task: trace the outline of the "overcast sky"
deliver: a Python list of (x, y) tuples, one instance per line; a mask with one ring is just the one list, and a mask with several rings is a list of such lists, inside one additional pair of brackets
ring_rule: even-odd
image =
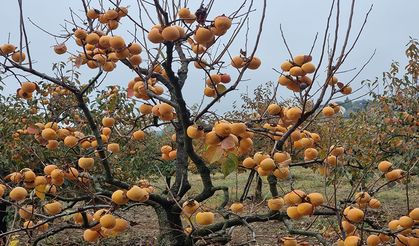
[[(409, 41), (409, 36), (419, 38), (419, 16), (417, 12), (419, 8), (419, 0), (358, 0), (355, 8), (354, 25), (354, 32), (359, 28), (370, 5), (374, 5), (368, 23), (356, 49), (342, 68), (344, 70), (359, 67), (366, 61), (376, 48), (376, 54), (372, 62), (360, 75), (353, 87), (357, 87), (362, 79), (373, 79), (386, 71), (393, 60), (404, 61), (405, 44)], [(260, 69), (246, 74), (245, 79), (250, 79), (240, 84), (239, 88), (242, 93), (247, 87), (250, 91), (258, 85), (267, 81), (277, 81), (278, 75), (271, 68), (278, 68), (282, 61), (289, 57), (280, 37), (279, 25), (282, 24), (289, 46), (294, 54), (301, 54), (309, 52), (314, 36), (319, 31), (319, 39), (323, 33), (326, 20), (331, 1), (327, 0), (295, 0), (291, 1), (273, 0), (268, 0), (268, 6), (262, 38), (257, 54), (262, 59), (262, 65)], [(33, 1), (23, 0), (24, 14), (42, 27), (53, 33), (59, 32), (65, 19), (69, 19), (69, 7), (82, 14), (82, 9), (81, 1), (69, 0), (49, 0)], [(66, 60), (67, 56), (56, 56), (51, 47), (56, 41), (46, 34), (40, 31), (26, 20), (32, 58), (36, 61), (35, 68), (51, 75), (51, 63), (61, 60)], [(17, 1), (4, 0), (2, 13), (3, 19), (0, 23), (0, 43), (6, 43), (9, 33), (13, 43), (19, 43), (19, 12)], [(189, 104), (198, 103), (201, 99), (204, 84), (202, 72), (193, 71), (188, 79), (185, 91), (186, 98)], [(125, 87), (129, 80), (133, 78), (133, 74), (121, 65), (111, 74), (105, 84), (119, 84)], [(239, 6), (242, 1), (236, 0), (216, 0), (212, 16), (222, 14), (229, 14)], [(255, 0), (256, 11), (251, 14), (250, 25), (249, 46), (253, 44), (260, 16), (262, 0)], [(244, 31), (230, 51), (233, 55), (238, 53), (240, 48), (244, 48)], [(223, 100), (224, 104), (217, 105), (217, 109), (230, 108), (222, 105), (229, 105), (240, 93), (235, 92), (227, 99)], [(133, 24), (124, 23), (117, 33), (124, 36), (129, 37), (127, 31)], [(349, 0), (342, 0), (342, 18), (346, 17), (349, 10)], [(1, 93), (13, 93), (17, 87), (16, 82), (8, 81), (7, 90)], [(134, 14), (136, 5), (134, 0), (123, 0), (121, 5), (131, 5), (130, 12)], [(348, 73), (338, 76), (343, 81), (349, 79), (354, 73)], [(283, 87), (280, 92), (281, 96), (286, 97), (292, 95)], [(315, 62), (320, 49), (319, 41), (313, 54)], [(201, 1), (195, 0), (189, 0), (193, 5), (191, 9), (196, 8)], [(82, 77), (87, 81), (93, 73), (89, 72)], [(238, 73), (227, 69), (231, 73), (233, 78)]]

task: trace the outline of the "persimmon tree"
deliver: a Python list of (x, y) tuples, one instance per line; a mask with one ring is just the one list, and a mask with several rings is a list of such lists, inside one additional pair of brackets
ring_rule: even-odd
[[(275, 90), (291, 90), (295, 97), (285, 102), (279, 101), (276, 92), (254, 117), (227, 119), (212, 112), (213, 107), (240, 87), (248, 70), (258, 70), (264, 58), (258, 56), (258, 47), (262, 37), (267, 2), (263, 0), (256, 31), (245, 33), (246, 25), (255, 10), (255, 1), (244, 1), (231, 13), (213, 13), (214, 0), (192, 9), (189, 2), (165, 1), (139, 1), (129, 8), (121, 1), (82, 1), (83, 15), (72, 11), (63, 35), (45, 33), (59, 40), (52, 50), (71, 62), (54, 64), (52, 73), (38, 70), (30, 54), (31, 44), (25, 28), (22, 1), (18, 1), (21, 15), (20, 40), (10, 40), (0, 47), (2, 74), (9, 80), (15, 80), (20, 86), (15, 95), (30, 113), (13, 135), (13, 146), (25, 146), (31, 157), (18, 161), (23, 167), (10, 172), (2, 181), (0, 189), (1, 201), (14, 208), (21, 219), (19, 226), (2, 233), (1, 237), (26, 231), (35, 245), (45, 238), (67, 229), (81, 229), (84, 240), (91, 242), (122, 233), (134, 222), (124, 216), (122, 211), (137, 206), (150, 206), (155, 210), (160, 227), (159, 245), (191, 245), (199, 241), (210, 242), (212, 237), (227, 235), (229, 228), (241, 225), (253, 231), (251, 223), (272, 220), (281, 221), (289, 233), (315, 238), (320, 244), (329, 245), (335, 242), (346, 245), (357, 245), (366, 240), (370, 246), (395, 238), (397, 243), (418, 242), (415, 233), (419, 209), (411, 209), (388, 230), (369, 222), (368, 210), (379, 208), (380, 201), (372, 197), (377, 190), (375, 183), (364, 187), (355, 182), (351, 191), (342, 201), (337, 195), (340, 170), (347, 169), (345, 147), (338, 142), (326, 141), (311, 128), (320, 120), (333, 119), (339, 112), (339, 105), (333, 102), (341, 96), (353, 93), (351, 84), (370, 60), (356, 72), (352, 81), (339, 81), (338, 74), (349, 55), (353, 52), (367, 21), (369, 10), (359, 30), (353, 31), (355, 0), (351, 1), (347, 19), (341, 17), (341, 1), (332, 1), (319, 47), (315, 39), (310, 50), (302, 55), (293, 55), (280, 29), (290, 59), (280, 62), (279, 80)], [(334, 194), (323, 194), (318, 191), (304, 191), (291, 185), (287, 191), (278, 192), (278, 182), (287, 178), (296, 166), (311, 166), (327, 179), (325, 186), (332, 185), (336, 188)], [(220, 163), (225, 176), (238, 169), (250, 171), (241, 199), (230, 198), (229, 186), (214, 186), (209, 167), (210, 163)], [(269, 212), (247, 209), (243, 201), (255, 176), (268, 180), (271, 198), (266, 201)], [(310, 216), (331, 217), (336, 219), (335, 237), (326, 240), (322, 232), (294, 226), (292, 221)], [(160, 167), (173, 164), (173, 182), (165, 182), (166, 189), (158, 189), (142, 176), (142, 167), (148, 164), (156, 166), (158, 175), (165, 177)], [(200, 80), (190, 74), (195, 69), (201, 72), (203, 103), (192, 111), (185, 98), (185, 84)], [(132, 75), (124, 92), (116, 84), (96, 93), (108, 73), (120, 73), (120, 67), (127, 67)], [(390, 183), (405, 179), (406, 170), (393, 169), (390, 162), (383, 160), (378, 166)], [(158, 127), (174, 130), (161, 139), (156, 150), (149, 150), (148, 133)], [(203, 187), (199, 194), (188, 193), (192, 186), (188, 169), (191, 162), (198, 174)], [(215, 208), (206, 206), (205, 201), (220, 194), (224, 200)], [(254, 148), (255, 136), (268, 139), (269, 147)], [(242, 35), (247, 44), (237, 51), (232, 48)], [(290, 236), (282, 238), (284, 245), (297, 245), (297, 239)], [(127, 36), (122, 30), (126, 22), (135, 25)], [(72, 216), (74, 220), (56, 224), (66, 216)], [(93, 70), (93, 76), (80, 72), (85, 68)], [(319, 48), (318, 57), (312, 58), (314, 48)], [(136, 170), (123, 169), (130, 162)], [(147, 158), (129, 157), (133, 153), (142, 156)], [(253, 232), (251, 243), (256, 240)]]

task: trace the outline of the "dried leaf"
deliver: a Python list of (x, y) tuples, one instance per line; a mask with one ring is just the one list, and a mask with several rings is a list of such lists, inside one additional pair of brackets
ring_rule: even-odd
[(221, 148), (225, 150), (228, 150), (233, 148), (237, 145), (236, 144), (235, 140), (231, 135), (226, 138), (222, 140), (221, 144)]
[(212, 163), (216, 162), (221, 159), (222, 155), (223, 155), (224, 151), (221, 147), (222, 146), (209, 146), (207, 150), (204, 154), (205, 159), (210, 163), (212, 164)]
[(30, 134), (35, 134), (39, 132), (39, 130), (37, 128), (30, 126), (28, 127), (27, 128), (27, 132)]
[(81, 56), (77, 56), (74, 61), (75, 65), (75, 67), (80, 68), (81, 64), (82, 66), (83, 58)]
[(134, 90), (132, 88), (128, 88), (127, 91), (127, 97), (130, 98), (134, 95)]

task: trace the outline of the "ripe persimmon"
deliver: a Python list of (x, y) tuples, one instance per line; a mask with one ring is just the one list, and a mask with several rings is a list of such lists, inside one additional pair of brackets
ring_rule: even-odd
[(62, 44), (58, 44), (54, 46), (54, 51), (55, 53), (60, 55), (66, 53), (67, 51), (67, 47), (63, 42)]
[(214, 127), (214, 131), (216, 134), (217, 135), (221, 137), (225, 137), (229, 136), (231, 132), (231, 128), (229, 123), (222, 122), (218, 122)]
[(267, 158), (263, 160), (259, 164), (261, 168), (265, 171), (269, 172), (274, 170), (276, 166), (275, 167), (275, 163), (273, 159), (271, 158)]
[(347, 236), (344, 241), (344, 246), (358, 246), (360, 241), (362, 240), (357, 236)]
[(83, 233), (83, 237), (85, 241), (89, 242), (93, 242), (97, 241), (100, 236), (100, 233), (91, 229), (86, 229)]
[(207, 43), (211, 41), (214, 36), (210, 29), (203, 27), (199, 27), (195, 32), (194, 38), (197, 43), (202, 45), (206, 45)]
[(373, 198), (369, 200), (368, 204), (371, 208), (376, 209), (377, 209), (381, 207), (381, 203), (378, 199), (374, 198)]
[(7, 43), (8, 44), (4, 44), (0, 46), (0, 54), (7, 55), (11, 54), (12, 53), (13, 53), (16, 48), (13, 44)]
[(267, 109), (268, 113), (271, 115), (276, 115), (280, 114), (282, 110), (280, 106), (277, 104), (270, 104)]
[(292, 159), (291, 158), (289, 154), (290, 153), (284, 152), (276, 152), (274, 155), (274, 159), (276, 162), (281, 164), (288, 160)]
[(242, 68), (244, 66), (245, 62), (244, 62), (242, 57), (240, 56), (234, 56), (231, 61), (231, 65), (236, 68)]
[(270, 210), (274, 211), (278, 211), (283, 207), (284, 203), (284, 199), (280, 197), (278, 197), (276, 198), (268, 199), (268, 203), (267, 203)]
[(141, 48), (140, 44), (136, 43), (132, 43), (128, 45), (128, 49), (131, 54), (134, 55), (139, 55), (142, 51), (142, 46)]
[(337, 164), (337, 157), (333, 155), (329, 155), (325, 160), (326, 163), (331, 166), (336, 166)]
[(306, 74), (302, 69), (302, 68), (298, 66), (296, 66), (292, 67), (289, 71), (289, 74), (293, 76), (304, 76)]
[(352, 93), (352, 88), (349, 86), (345, 86), (341, 89), (341, 93), (345, 95), (348, 95)]
[(332, 107), (328, 106), (324, 107), (322, 110), (322, 114), (326, 117), (332, 117), (335, 113), (334, 109)]
[(124, 39), (120, 36), (113, 36), (109, 41), (110, 46), (114, 49), (116, 50), (120, 50), (124, 49), (126, 45)]
[(244, 206), (243, 204), (239, 202), (234, 202), (236, 203), (231, 204), (230, 209), (233, 213), (242, 213), (244, 210)]
[(198, 212), (195, 217), (197, 224), (202, 225), (209, 225), (213, 223), (214, 219), (214, 213), (210, 212)]
[(361, 209), (353, 207), (349, 207), (346, 214), (344, 212), (344, 214), (349, 221), (354, 223), (358, 223), (362, 221), (364, 217), (364, 213)]
[(52, 203), (45, 204), (43, 208), (45, 213), (48, 215), (55, 215), (61, 212), (62, 210), (62, 204), (60, 202), (56, 201), (54, 202), (50, 202)]
[(174, 41), (180, 38), (180, 34), (178, 28), (175, 26), (168, 26), (163, 29), (161, 34), (163, 38), (167, 41)]
[(94, 163), (94, 159), (89, 157), (82, 157), (78, 159), (78, 163), (79, 167), (85, 170), (91, 170), (93, 167)]
[(298, 219), (302, 217), (302, 216), (298, 211), (297, 206), (289, 206), (286, 211), (289, 218), (292, 219)]
[(146, 190), (135, 185), (132, 188), (127, 191), (126, 195), (129, 199), (133, 201), (144, 202), (148, 200), (149, 196), (148, 192)]
[(97, 33), (93, 32), (86, 35), (85, 40), (87, 44), (96, 45), (99, 41), (100, 37)]
[(159, 29), (155, 28), (154, 28), (150, 30), (147, 36), (148, 39), (153, 43), (162, 43), (164, 40), (163, 36), (161, 34)]
[(187, 134), (189, 138), (196, 139), (202, 136), (201, 130), (199, 130), (197, 126), (193, 125), (192, 125), (187, 128)]
[(318, 151), (314, 148), (307, 148), (304, 152), (304, 156), (305, 160), (312, 160), (316, 159), (318, 155)]
[(70, 148), (75, 147), (77, 145), (78, 141), (78, 139), (74, 136), (68, 135), (70, 136), (66, 136), (64, 139), (64, 145)]
[(329, 77), (328, 84), (331, 85), (335, 85), (338, 81), (337, 77), (333, 76), (330, 78)]
[(306, 202), (304, 202), (297, 205), (297, 211), (300, 215), (305, 216), (311, 215), (312, 214), (314, 210), (314, 206), (310, 203)]
[(139, 140), (143, 140), (145, 136), (145, 135), (144, 131), (140, 130), (138, 130), (132, 133), (134, 134), (132, 135), (133, 139), (139, 141)]
[(196, 212), (200, 205), (197, 201), (193, 200), (187, 200), (189, 201), (185, 201), (182, 205), (182, 210), (185, 214), (190, 215), (191, 215)]
[(117, 218), (115, 220), (115, 224), (113, 228), (111, 229), (117, 232), (121, 232), (126, 230), (129, 226), (128, 220), (127, 222), (125, 219)]
[(296, 239), (293, 237), (284, 237), (280, 239), (283, 241), (283, 246), (297, 246), (298, 244), (297, 239)]
[(261, 60), (258, 58), (259, 57), (253, 56), (251, 60), (249, 62), (248, 68), (254, 70), (255, 70), (259, 68), (261, 64)]
[(111, 198), (114, 203), (119, 205), (123, 205), (127, 203), (128, 203), (129, 199), (126, 196), (124, 191), (122, 190), (117, 190), (113, 192)]
[(24, 205), (26, 206), (22, 206), (18, 211), (19, 216), (23, 219), (25, 220), (29, 220), (33, 215), (35, 209), (34, 208), (32, 205)]
[(184, 19), (189, 17), (191, 13), (189, 9), (187, 8), (180, 8), (178, 12), (178, 14), (179, 18)]
[(369, 194), (366, 192), (359, 192), (355, 194), (355, 201), (358, 203), (367, 203), (369, 202), (371, 198)]
[(165, 154), (169, 154), (172, 150), (172, 147), (168, 145), (163, 145), (160, 150), (161, 152)]
[(170, 160), (172, 160), (176, 159), (177, 155), (177, 150), (174, 150), (170, 151), (168, 155)]
[(293, 107), (286, 110), (286, 117), (291, 120), (294, 121), (298, 120), (301, 116), (302, 112), (300, 108), (296, 107)]
[(286, 194), (284, 197), (285, 204), (290, 205), (296, 205), (302, 202), (303, 198), (307, 195), (301, 190), (295, 189)]
[(324, 198), (322, 194), (320, 193), (311, 193), (307, 195), (308, 201), (314, 206), (319, 206), (323, 204), (324, 202)]
[(254, 158), (248, 157), (244, 159), (242, 163), (245, 168), (247, 168), (251, 169), (255, 167), (256, 166), (256, 162), (252, 159)]
[(107, 229), (111, 229), (115, 226), (116, 222), (115, 217), (111, 214), (106, 214), (100, 217), (100, 225), (105, 228)]
[(95, 9), (89, 9), (86, 14), (87, 17), (91, 19), (97, 19), (99, 17), (100, 13), (100, 11)]
[(288, 72), (294, 65), (290, 62), (288, 61), (283, 62), (280, 66), (280, 67), (284, 72)]
[(41, 185), (46, 185), (48, 182), (46, 177), (44, 176), (37, 176), (34, 181), (34, 185), (36, 186)]
[(311, 62), (312, 58), (310, 55), (298, 55), (293, 57), (293, 61), (296, 65), (301, 66), (305, 63), (310, 62)]
[(112, 153), (119, 153), (120, 151), (120, 145), (117, 143), (109, 143), (107, 147), (107, 150)]
[(36, 90), (37, 86), (35, 83), (31, 82), (24, 82), (21, 84), (21, 88), (23, 92), (30, 93), (34, 92)]
[(224, 16), (219, 16), (215, 18), (214, 22), (214, 26), (218, 29), (222, 30), (226, 30), (230, 28), (232, 24), (232, 22), (230, 18), (226, 16), (222, 15)]
[(342, 223), (342, 229), (348, 234), (350, 234), (355, 231), (356, 227), (356, 226), (349, 222), (345, 220), (343, 220)]
[(389, 171), (392, 166), (392, 163), (388, 161), (382, 161), (378, 164), (378, 168), (380, 171), (385, 173)]
[(401, 179), (403, 176), (403, 170), (399, 169), (395, 169), (391, 171), (390, 171), (385, 174), (386, 179), (389, 181), (395, 181)]
[(281, 180), (282, 180), (286, 179), (289, 175), (289, 171), (290, 172), (288, 167), (280, 167), (278, 168), (273, 171), (273, 175), (277, 178)]
[(414, 208), (411, 212), (410, 210), (409, 217), (410, 217), (414, 220), (416, 221), (419, 220), (419, 208)]
[(34, 221), (25, 221), (23, 224), (23, 228), (25, 228), (30, 229), (34, 227), (36, 225), (32, 222)]
[(26, 58), (26, 54), (22, 51), (17, 51), (13, 53), (11, 57), (14, 62), (19, 63), (23, 62)]
[(55, 165), (51, 164), (44, 167), (44, 172), (46, 175), (50, 175), (53, 170), (59, 168)]
[(132, 66), (138, 66), (140, 63), (141, 65), (142, 59), (140, 55), (131, 55), (133, 56), (129, 57), (129, 62), (130, 62)]
[(308, 63), (304, 63), (301, 67), (301, 69), (306, 73), (310, 73), (308, 74), (315, 72), (316, 68), (313, 63), (309, 62)]
[(400, 217), (398, 221), (399, 221), (399, 225), (404, 228), (411, 228), (415, 223), (415, 222), (411, 217), (407, 216), (403, 216), (401, 217)]
[(57, 134), (55, 130), (50, 128), (45, 128), (47, 129), (42, 130), (41, 135), (44, 139), (49, 140), (53, 140), (57, 139)]

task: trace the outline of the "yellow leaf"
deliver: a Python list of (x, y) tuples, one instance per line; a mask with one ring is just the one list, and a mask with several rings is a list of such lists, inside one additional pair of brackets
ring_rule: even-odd
[(207, 150), (204, 154), (204, 158), (211, 164), (220, 160), (224, 152), (224, 150), (219, 146), (209, 146)]
[(17, 246), (19, 245), (19, 241), (18, 236), (14, 235), (16, 236), (12, 236), (12, 238), (9, 243), (8, 246)]
[(44, 184), (40, 185), (39, 185), (35, 187), (35, 194), (39, 199), (43, 201), (45, 199), (46, 185), (42, 185)]

